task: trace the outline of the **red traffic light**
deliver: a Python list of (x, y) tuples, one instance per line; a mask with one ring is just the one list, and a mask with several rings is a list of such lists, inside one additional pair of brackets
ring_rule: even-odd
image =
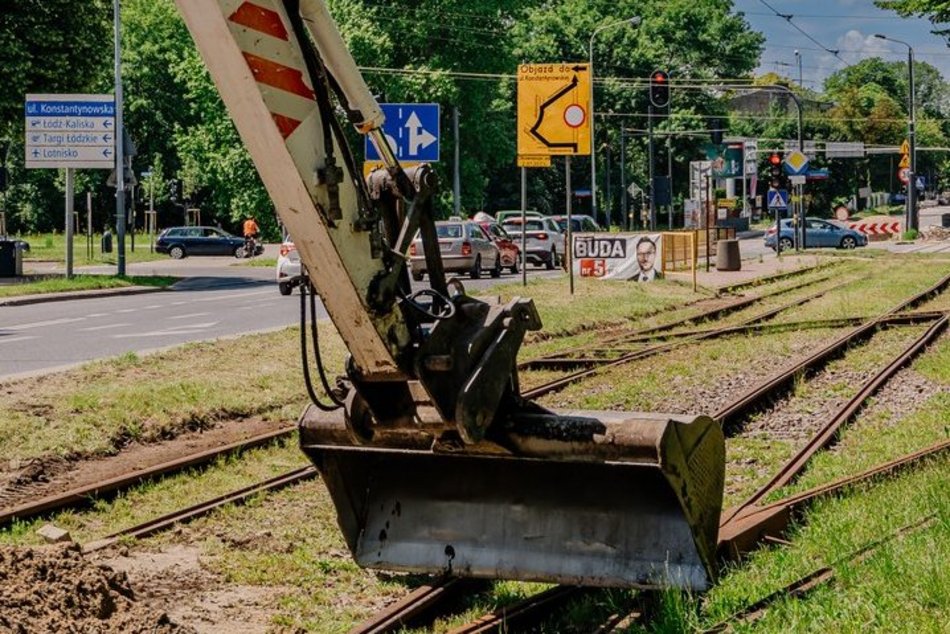
[(782, 161), (781, 156), (777, 153), (772, 153), (769, 158), (769, 161), (771, 165), (776, 165), (774, 166), (780, 165)]
[(662, 71), (658, 71), (653, 74), (652, 79), (655, 82), (659, 83), (663, 83), (667, 81), (668, 77), (666, 73)]

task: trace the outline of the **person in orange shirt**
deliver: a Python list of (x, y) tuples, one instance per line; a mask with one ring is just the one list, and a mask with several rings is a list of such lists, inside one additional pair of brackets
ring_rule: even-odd
[(259, 233), (259, 228), (254, 218), (249, 216), (243, 223), (243, 234), (246, 240), (256, 238)]

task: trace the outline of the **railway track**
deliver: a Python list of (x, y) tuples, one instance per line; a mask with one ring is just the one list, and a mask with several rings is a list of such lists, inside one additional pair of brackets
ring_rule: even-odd
[[(876, 329), (892, 324), (933, 322), (925, 334), (914, 343), (914, 352), (906, 351), (888, 367), (890, 374), (879, 373), (872, 379), (873, 387), (866, 386), (849, 403), (849, 412), (840, 414), (847, 420), (855, 414), (862, 403), (913, 355), (917, 354), (947, 326), (947, 315), (936, 312), (909, 313), (903, 312), (943, 291), (950, 283), (949, 274), (931, 288), (905, 301), (882, 315), (861, 322), (835, 341), (744, 395), (715, 415), (724, 423), (765, 399), (772, 397), (797, 375), (808, 369), (813, 369), (861, 337), (870, 336)], [(779, 538), (795, 513), (818, 496), (827, 494), (827, 490), (792, 497), (789, 501), (759, 507), (757, 503), (788, 480), (789, 474), (799, 472), (808, 458), (826, 444), (843, 422), (823, 429), (821, 441), (810, 447), (793, 468), (783, 469), (772, 482), (736, 509), (731, 509), (723, 515), (721, 535), (741, 534), (746, 541), (733, 540), (720, 546), (740, 556), (764, 540)], [(296, 484), (317, 477), (316, 471), (308, 466), (300, 469), (130, 528), (85, 545), (84, 550), (93, 551), (109, 547), (124, 537), (143, 537), (207, 514), (226, 504), (241, 503), (257, 495)], [(473, 592), (473, 587), (456, 585), (456, 580), (445, 580), (414, 592), (396, 607), (391, 606), (383, 619), (375, 619), (374, 629), (354, 629), (353, 633), (392, 631), (409, 620), (427, 615), (443, 604), (461, 586)], [(575, 598), (580, 589), (557, 587), (537, 600), (528, 600), (515, 611), (511, 608), (491, 618), (487, 615), (470, 629), (459, 629), (458, 632), (496, 631), (500, 622), (510, 624), (513, 618), (529, 620)], [(31, 508), (8, 509), (0, 518), (12, 519), (26, 517), (85, 500), (103, 491), (98, 489), (70, 492), (57, 508), (51, 500), (42, 500)], [(901, 465), (887, 464), (858, 476), (858, 480), (881, 476), (950, 448), (950, 442), (917, 456), (908, 458)], [(781, 324), (745, 323), (719, 329), (710, 329), (677, 337), (677, 341), (697, 341), (705, 334), (781, 327)], [(196, 455), (184, 459), (188, 465), (168, 466), (168, 473), (200, 464)], [(860, 318), (836, 320), (852, 327)], [(293, 432), (289, 429), (275, 432), (274, 439)], [(116, 491), (132, 481), (114, 482)], [(136, 482), (156, 475), (137, 474)], [(854, 479), (838, 484), (838, 489), (853, 484)], [(207, 462), (214, 457), (201, 457)]]

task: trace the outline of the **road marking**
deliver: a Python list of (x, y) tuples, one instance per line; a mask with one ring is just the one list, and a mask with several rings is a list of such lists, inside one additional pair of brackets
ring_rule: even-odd
[(162, 305), (148, 305), (150, 306), (146, 306), (142, 309), (147, 310), (151, 310), (161, 308), (164, 306)]
[(44, 321), (5, 327), (4, 329), (7, 330), (17, 331), (65, 324), (85, 320), (85, 317), (78, 317), (76, 318), (63, 318), (54, 320)]
[(201, 332), (216, 325), (221, 322), (216, 321), (187, 325), (178, 327), (155, 331), (139, 333), (129, 333), (112, 335), (112, 338), (129, 338), (150, 337), (173, 336), (179, 336)]
[(121, 314), (137, 312), (140, 309), (133, 308), (131, 309), (122, 309), (114, 311), (117, 313), (123, 313)]
[(189, 302), (182, 301), (180, 302), (175, 302), (171, 303), (171, 306), (178, 306), (187, 304)]
[(236, 299), (238, 298), (256, 296), (271, 293), (273, 293), (273, 289), (262, 290), (242, 293), (236, 293), (227, 295), (203, 298), (193, 300), (193, 302), (201, 302), (218, 301)]
[(86, 316), (88, 318), (95, 318), (107, 316), (110, 313), (94, 313)]
[(79, 329), (79, 332), (88, 332), (97, 331), (128, 326), (132, 324), (126, 323), (116, 323), (114, 324), (110, 324)]
[(192, 318), (197, 317), (206, 316), (211, 313), (205, 312), (197, 313), (173, 316), (168, 318), (168, 319), (172, 320)]
[(17, 342), (29, 340), (38, 338), (35, 336), (23, 336), (19, 337), (15, 337), (11, 338), (4, 337), (0, 337), (0, 344)]

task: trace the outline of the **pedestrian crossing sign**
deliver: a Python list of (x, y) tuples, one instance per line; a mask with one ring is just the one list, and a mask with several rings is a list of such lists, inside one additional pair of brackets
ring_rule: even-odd
[(767, 198), (768, 202), (768, 206), (770, 209), (787, 210), (789, 196), (787, 190), (769, 190)]

